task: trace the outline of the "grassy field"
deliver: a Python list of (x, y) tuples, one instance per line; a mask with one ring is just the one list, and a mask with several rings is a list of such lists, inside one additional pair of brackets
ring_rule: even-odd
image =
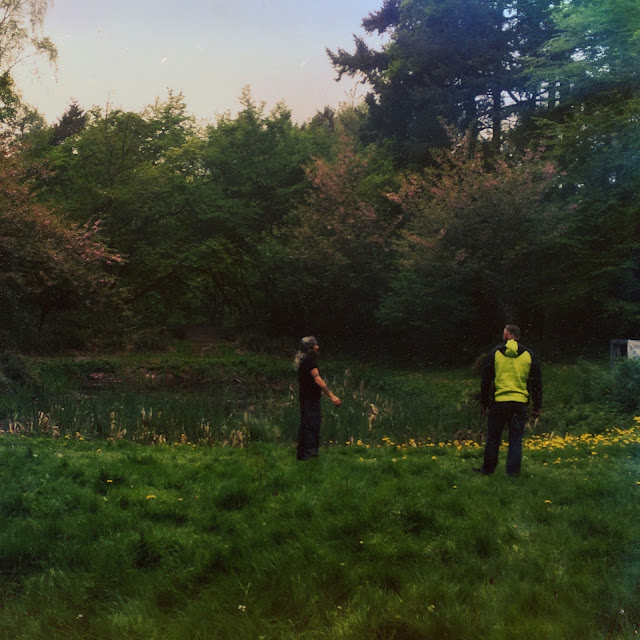
[(51, 439), (6, 435), (0, 438), (0, 574), (1, 578), (0, 637), (15, 639), (177, 639), (288, 639), (617, 640), (634, 638), (640, 627), (640, 429), (631, 418), (625, 428), (590, 434), (527, 438), (522, 477), (510, 480), (504, 476), (504, 452), (496, 475), (487, 478), (474, 473), (483, 449), (474, 441), (395, 441), (387, 437), (325, 447), (317, 460), (297, 463), (293, 447), (256, 442), (242, 448), (166, 444), (152, 447), (124, 441), (104, 441), (75, 437)]
[(3, 355), (0, 402), (0, 639), (182, 640), (311, 639), (352, 640), (631, 640), (640, 630), (640, 420), (633, 418), (640, 368), (611, 373), (606, 364), (548, 365), (544, 366), (545, 409), (539, 421), (528, 425), (522, 477), (506, 479), (503, 459), (494, 477), (478, 476), (485, 423), (477, 405), (478, 377), (471, 367), (452, 370), (399, 369), (331, 358), (322, 363), (323, 376), (344, 402), (339, 410), (325, 404), (321, 457), (297, 463), (294, 448), (298, 417), (295, 381), (290, 359), (221, 348), (203, 358), (187, 353), (93, 357), (84, 356), (22, 360)]

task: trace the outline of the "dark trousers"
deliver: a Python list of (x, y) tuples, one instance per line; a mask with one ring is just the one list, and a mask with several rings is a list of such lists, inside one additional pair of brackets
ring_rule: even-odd
[(319, 437), (321, 422), (321, 405), (319, 400), (300, 400), (300, 407), (301, 415), (298, 436), (297, 459), (301, 460), (317, 456), (319, 447)]
[(493, 473), (498, 463), (499, 449), (504, 428), (508, 426), (508, 452), (506, 470), (507, 475), (518, 475), (520, 471), (522, 458), (522, 443), (527, 416), (527, 404), (518, 402), (494, 402), (489, 408), (487, 434), (482, 471), (488, 474)]

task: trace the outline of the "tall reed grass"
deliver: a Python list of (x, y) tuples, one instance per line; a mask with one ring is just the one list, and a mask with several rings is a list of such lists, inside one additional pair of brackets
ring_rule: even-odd
[[(119, 358), (74, 361), (70, 358), (42, 359), (36, 362), (39, 384), (17, 384), (8, 392), (0, 395), (0, 431), (76, 437), (126, 439), (144, 443), (162, 442), (231, 443), (261, 442), (290, 443), (297, 437), (298, 409), (295, 373), (288, 360), (258, 355), (245, 355), (229, 358), (191, 359), (166, 357), (150, 364)], [(480, 438), (485, 429), (478, 402), (479, 379), (472, 369), (429, 371), (406, 371), (369, 366), (356, 362), (329, 362), (323, 364), (323, 374), (344, 404), (339, 410), (325, 404), (322, 434), (325, 444), (351, 442), (387, 436), (394, 440)], [(563, 432), (609, 426), (617, 412), (594, 393), (591, 402), (583, 398), (587, 384), (577, 368), (547, 366), (545, 370), (545, 411), (539, 423), (530, 426), (539, 431)]]
[[(139, 442), (193, 442), (214, 444), (233, 440), (290, 443), (295, 439), (299, 414), (295, 373), (290, 362), (258, 356), (244, 356), (239, 360), (213, 364), (209, 371), (201, 366), (184, 373), (189, 365), (179, 360), (159, 373), (159, 367), (147, 367), (133, 377), (118, 371), (121, 362), (98, 360), (92, 364), (82, 360), (77, 371), (69, 360), (40, 363), (42, 383), (39, 387), (20, 385), (0, 398), (0, 428), (7, 432), (16, 432), (135, 440)], [(334, 364), (325, 375), (335, 392), (343, 398), (343, 405), (339, 411), (325, 406), (323, 436), (326, 444), (387, 435), (395, 439), (452, 437), (462, 432), (477, 431), (482, 427), (476, 398), (478, 384), (468, 372), (449, 372), (445, 375), (403, 372), (372, 368), (352, 363)]]
[[(295, 374), (289, 361), (260, 355), (244, 355), (223, 359), (198, 360), (166, 357), (155, 363), (130, 362), (124, 358), (73, 361), (69, 358), (38, 362), (40, 385), (20, 384), (0, 396), (0, 431), (45, 434), (57, 436), (131, 440), (142, 443), (181, 442), (242, 445), (249, 442), (290, 443), (295, 440), (299, 415)], [(328, 362), (322, 365), (323, 374), (343, 403), (339, 409), (325, 403), (322, 436), (325, 445), (388, 438), (395, 441), (472, 439), (481, 440), (485, 427), (478, 400), (479, 380), (471, 368), (405, 371), (350, 362)], [(566, 433), (603, 430), (626, 419), (628, 407), (612, 402), (611, 381), (604, 369), (595, 365), (549, 366), (544, 367), (544, 410), (540, 420), (529, 425), (533, 433)]]

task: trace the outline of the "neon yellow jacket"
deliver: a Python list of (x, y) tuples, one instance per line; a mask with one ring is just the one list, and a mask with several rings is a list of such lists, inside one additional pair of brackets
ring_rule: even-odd
[(540, 365), (532, 352), (512, 339), (495, 347), (487, 356), (483, 369), (481, 389), (481, 399), (483, 406), (487, 406), (493, 402), (513, 402), (528, 403), (531, 398), (534, 410), (540, 410), (542, 403), (542, 390)]

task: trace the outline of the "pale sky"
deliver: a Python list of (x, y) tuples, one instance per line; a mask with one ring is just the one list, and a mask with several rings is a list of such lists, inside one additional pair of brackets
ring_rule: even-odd
[[(184, 95), (190, 113), (201, 119), (210, 120), (227, 111), (235, 113), (239, 107), (238, 99), (244, 86), (249, 85), (256, 102), (265, 102), (268, 110), (281, 100), (292, 110), (294, 122), (303, 123), (326, 105), (338, 107), (340, 103), (350, 102), (355, 90), (356, 102), (365, 95), (366, 88), (346, 76), (339, 83), (324, 48), (354, 50), (353, 34), (363, 35), (362, 19), (382, 6), (381, 0), (55, 0), (46, 17), (44, 33), (52, 38), (59, 51), (57, 74), (40, 60), (41, 78), (33, 77), (25, 68), (13, 73), (23, 97), (51, 123), (59, 119), (73, 98), (85, 109), (97, 105), (139, 111), (159, 98), (166, 98), (168, 89)], [(376, 36), (370, 43), (377, 48), (381, 42)]]

